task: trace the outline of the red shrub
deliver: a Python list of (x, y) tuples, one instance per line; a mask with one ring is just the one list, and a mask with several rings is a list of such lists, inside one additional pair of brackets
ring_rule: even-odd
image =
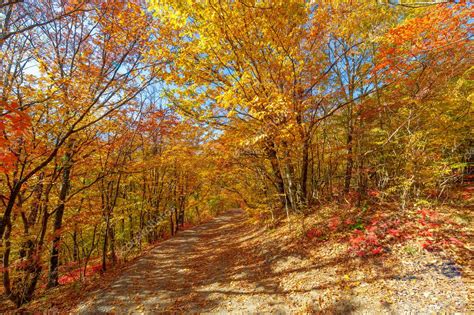
[[(74, 270), (64, 275), (59, 278), (59, 283), (63, 285), (66, 284), (76, 281), (80, 279), (81, 272), (83, 272), (83, 268), (82, 267)], [(89, 266), (86, 271), (86, 276), (89, 276), (101, 271), (102, 267), (101, 263), (96, 265), (90, 266)]]
[(442, 246), (447, 245), (464, 246), (463, 242), (456, 238), (444, 235), (442, 227), (447, 221), (441, 218), (437, 212), (430, 209), (424, 208), (417, 211), (418, 218), (393, 219), (386, 216), (377, 216), (373, 217), (363, 231), (358, 230), (354, 230), (349, 239), (350, 246), (349, 251), (359, 256), (376, 255), (383, 253), (383, 248), (396, 242), (399, 242), (414, 237), (420, 239), (422, 248), (429, 251), (440, 250)]
[(329, 220), (328, 225), (329, 229), (333, 231), (337, 230), (340, 225), (341, 225), (341, 221), (340, 217), (334, 217)]
[(323, 234), (323, 233), (320, 229), (314, 228), (312, 228), (306, 232), (306, 236), (311, 240), (315, 238), (321, 237)]
[(402, 234), (400, 229), (401, 221), (398, 219), (390, 219), (386, 217), (374, 217), (364, 231), (355, 229), (349, 239), (350, 246), (349, 251), (359, 256), (374, 255), (378, 255), (383, 253), (383, 246), (402, 238)]

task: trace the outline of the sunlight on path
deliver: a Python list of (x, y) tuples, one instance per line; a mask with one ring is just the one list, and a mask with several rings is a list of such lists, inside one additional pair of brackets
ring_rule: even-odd
[(232, 210), (210, 222), (186, 231), (154, 248), (150, 253), (126, 269), (122, 276), (114, 281), (106, 291), (92, 293), (90, 299), (79, 306), (78, 312), (118, 312), (122, 313), (148, 311), (224, 311), (228, 308), (232, 309), (236, 300), (245, 295), (249, 311), (256, 311), (262, 302), (262, 295), (266, 295), (265, 304), (285, 305), (285, 299), (275, 294), (278, 283), (254, 283), (252, 276), (262, 270), (247, 260), (247, 254), (243, 245), (246, 240), (256, 236), (256, 230), (246, 225), (246, 215), (240, 210)]

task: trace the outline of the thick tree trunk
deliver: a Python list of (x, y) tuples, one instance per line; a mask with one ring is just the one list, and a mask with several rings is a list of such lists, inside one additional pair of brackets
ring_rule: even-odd
[(16, 182), (13, 187), (13, 188), (10, 193), (7, 205), (4, 212), (2, 219), (0, 221), (0, 243), (3, 239), (7, 223), (10, 222), (10, 216), (15, 204), (15, 202), (21, 190), (22, 184), (22, 182)]
[[(11, 249), (10, 235), (11, 231), (11, 225), (7, 224), (5, 232), (5, 248), (3, 258), (3, 283), (5, 291), (5, 295), (18, 307), (30, 301), (31, 301), (35, 289), (41, 273), (42, 268), (39, 260), (40, 258), (39, 251), (40, 253), (44, 237), (44, 233), (41, 234), (37, 247), (31, 240), (28, 244), (26, 255), (26, 266), (21, 271), (26, 272), (20, 283), (17, 283), (16, 287), (12, 288), (11, 283), (9, 269), (9, 261)], [(47, 216), (45, 214), (46, 220), (44, 224), (47, 224)]]
[(61, 238), (59, 234), (62, 224), (62, 219), (64, 211), (64, 206), (60, 206), (57, 210), (53, 227), (54, 233), (54, 238), (52, 243), (52, 247), (50, 259), (50, 267), (48, 279), (48, 283), (47, 288), (51, 288), (56, 286), (60, 283), (58, 282), (59, 276), (58, 270), (59, 264), (59, 256), (60, 242)]
[(282, 208), (289, 202), (287, 195), (286, 197), (284, 182), (281, 172), (274, 143), (271, 141), (267, 141), (266, 152), (271, 165), (274, 178), (274, 183), (277, 190)]

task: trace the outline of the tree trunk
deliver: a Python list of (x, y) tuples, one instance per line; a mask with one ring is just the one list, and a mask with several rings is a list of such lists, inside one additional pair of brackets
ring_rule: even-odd
[(60, 234), (60, 230), (62, 226), (62, 219), (64, 214), (65, 206), (65, 202), (69, 191), (70, 185), (70, 173), (72, 166), (72, 153), (73, 143), (71, 143), (67, 151), (64, 156), (64, 163), (63, 176), (62, 183), (59, 196), (59, 204), (55, 211), (55, 219), (53, 227), (53, 232), (54, 238), (52, 244), (51, 254), (50, 259), (50, 270), (49, 272), (47, 288), (51, 288), (56, 286), (60, 283), (58, 282), (59, 276), (58, 272), (59, 262), (59, 253), (61, 237)]
[(115, 231), (114, 224), (112, 223), (109, 228), (109, 236), (110, 242), (109, 246), (111, 255), (111, 259), (112, 265), (115, 265), (117, 261), (117, 258), (115, 250)]
[(17, 197), (21, 190), (22, 185), (22, 181), (19, 181), (14, 184), (13, 188), (10, 193), (7, 205), (5, 209), (4, 214), (1, 220), (0, 221), (0, 242), (1, 240), (2, 242), (5, 231), (7, 223), (11, 221), (10, 220), (11, 213), (15, 204), (15, 201)]
[(353, 131), (352, 110), (352, 106), (349, 106), (349, 115), (347, 139), (346, 143), (347, 147), (347, 152), (346, 169), (345, 174), (344, 193), (348, 193), (350, 189), (351, 181), (352, 177), (353, 161)]
[(309, 153), (310, 139), (311, 138), (307, 137), (304, 142), (302, 154), (302, 164), (300, 184), (301, 188), (301, 193), (300, 200), (302, 204), (306, 205), (308, 199), (307, 192), (308, 169), (309, 167)]
[(44, 172), (41, 172), (39, 176), (39, 180), (37, 186), (36, 184), (34, 195), (34, 199), (32, 204), (31, 211), (28, 217), (28, 223), (30, 226), (35, 224), (38, 214), (40, 206), (41, 199), (43, 192), (43, 184)]
[(77, 241), (77, 226), (74, 227), (73, 238), (73, 260), (75, 261), (79, 261), (79, 249)]
[(277, 190), (282, 208), (289, 202), (288, 197), (285, 193), (285, 189), (283, 177), (281, 173), (277, 156), (277, 151), (276, 153), (275, 145), (272, 141), (268, 141), (265, 149), (269, 160), (271, 164), (272, 170), (274, 177), (274, 183)]
[(109, 232), (108, 234), (109, 224), (109, 219), (107, 216), (106, 221), (106, 230), (104, 234), (104, 238), (102, 252), (102, 266), (101, 268), (104, 273), (106, 270), (107, 255), (108, 243), (108, 238)]

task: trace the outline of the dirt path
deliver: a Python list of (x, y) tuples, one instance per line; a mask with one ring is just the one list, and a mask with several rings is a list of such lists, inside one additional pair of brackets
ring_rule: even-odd
[(76, 311), (86, 313), (108, 312), (117, 313), (154, 313), (158, 312), (217, 313), (295, 313), (355, 313), (359, 314), (464, 312), (468, 295), (466, 287), (458, 273), (445, 273), (450, 264), (431, 254), (415, 257), (395, 255), (371, 259), (361, 259), (348, 256), (346, 248), (337, 243), (329, 242), (299, 246), (284, 227), (271, 231), (255, 227), (248, 223), (246, 215), (241, 210), (232, 210), (206, 224), (179, 233), (176, 237), (162, 243), (129, 267), (104, 290), (90, 293)]
[[(163, 311), (225, 311), (239, 308), (239, 296), (250, 295), (254, 297), (250, 302), (247, 297), (245, 303), (249, 311), (257, 311), (262, 303), (272, 303), (277, 311), (280, 304), (283, 308), (286, 303), (284, 296), (277, 294), (278, 288), (277, 281), (258, 282), (258, 273), (265, 273), (265, 264), (260, 261), (252, 262), (254, 255), (245, 247), (245, 243), (256, 236), (257, 231), (245, 223), (246, 219), (244, 213), (239, 210), (232, 210), (208, 223), (182, 232), (176, 237), (160, 244), (147, 255), (132, 265), (104, 291), (91, 293), (91, 299), (79, 306), (78, 312), (117, 312), (121, 313)], [(261, 295), (267, 296), (263, 301)]]

